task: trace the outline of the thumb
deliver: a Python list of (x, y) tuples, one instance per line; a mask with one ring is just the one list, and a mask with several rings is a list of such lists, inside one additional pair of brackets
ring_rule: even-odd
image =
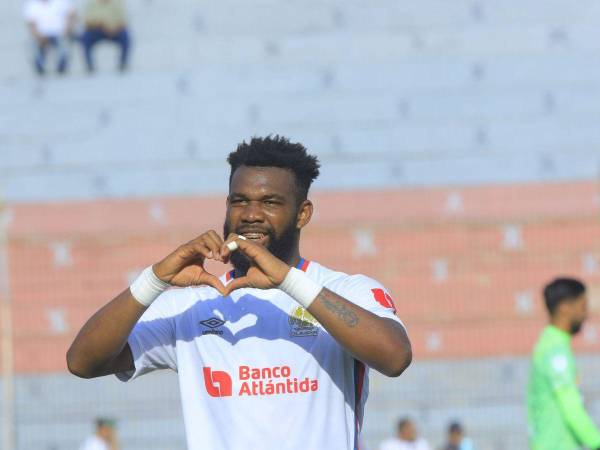
[(251, 260), (255, 260), (261, 253), (261, 251), (267, 251), (263, 247), (249, 240), (242, 236), (231, 233), (223, 244), (220, 251), (224, 258), (229, 258), (232, 253), (237, 250), (241, 251), (246, 256)]
[(245, 277), (236, 278), (232, 280), (224, 287), (225, 291), (224, 296), (228, 295), (232, 292), (238, 289), (250, 287), (252, 287), (249, 279), (247, 276), (243, 276)]
[(218, 291), (221, 295), (226, 296), (229, 294), (226, 289), (226, 288), (220, 280), (219, 278), (214, 275), (204, 272), (197, 280), (196, 285), (207, 285), (212, 287)]

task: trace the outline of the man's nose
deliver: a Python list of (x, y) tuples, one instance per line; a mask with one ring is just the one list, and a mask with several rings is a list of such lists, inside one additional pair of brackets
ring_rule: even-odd
[(264, 221), (264, 216), (262, 208), (260, 202), (248, 202), (246, 206), (244, 207), (241, 219), (246, 222), (260, 222)]

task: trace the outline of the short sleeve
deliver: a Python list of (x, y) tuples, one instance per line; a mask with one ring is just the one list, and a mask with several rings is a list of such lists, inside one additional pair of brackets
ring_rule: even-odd
[(105, 450), (106, 446), (99, 442), (97, 438), (92, 438), (94, 437), (86, 439), (86, 441), (80, 446), (79, 450)]
[(167, 291), (160, 296), (148, 309), (142, 316), (132, 331), (128, 339), (128, 343), (131, 349), (134, 361), (135, 370), (116, 374), (117, 378), (122, 381), (128, 381), (155, 370), (162, 369), (168, 369), (177, 370), (177, 363), (175, 345), (175, 337), (174, 314), (171, 307), (173, 300), (173, 291)]
[(379, 282), (364, 275), (352, 275), (343, 280), (339, 285), (335, 286), (332, 290), (341, 296), (364, 309), (378, 316), (391, 319), (403, 325), (396, 313), (396, 306), (390, 294)]
[(564, 387), (577, 384), (576, 383), (571, 365), (569, 352), (559, 348), (548, 353), (544, 359), (544, 372), (553, 390), (558, 390)]

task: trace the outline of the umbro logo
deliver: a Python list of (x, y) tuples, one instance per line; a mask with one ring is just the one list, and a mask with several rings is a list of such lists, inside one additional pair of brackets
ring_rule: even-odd
[(225, 324), (225, 321), (216, 317), (212, 317), (201, 321), (198, 323), (210, 329), (204, 330), (202, 332), (203, 335), (211, 334), (220, 335), (224, 334), (222, 330), (216, 329)]
[(221, 326), (226, 322), (218, 318), (212, 317), (212, 318), (201, 321), (199, 323), (210, 328), (216, 328)]

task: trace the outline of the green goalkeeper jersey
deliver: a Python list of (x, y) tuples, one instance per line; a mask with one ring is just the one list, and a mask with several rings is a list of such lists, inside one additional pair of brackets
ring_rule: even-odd
[(527, 395), (528, 416), (530, 432), (531, 450), (577, 450), (583, 447), (591, 449), (600, 448), (600, 434), (586, 412), (577, 386), (575, 364), (571, 346), (571, 336), (563, 331), (553, 326), (547, 326), (543, 331), (534, 349)]

